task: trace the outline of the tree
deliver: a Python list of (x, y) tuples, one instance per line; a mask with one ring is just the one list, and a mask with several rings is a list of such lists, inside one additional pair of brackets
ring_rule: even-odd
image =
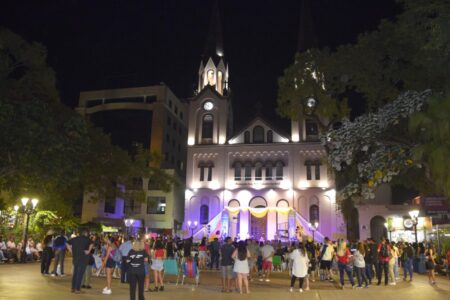
[[(448, 175), (443, 167), (447, 162), (444, 152), (448, 153), (447, 139), (448, 114), (446, 107), (450, 82), (450, 2), (437, 0), (402, 0), (404, 11), (393, 21), (383, 20), (376, 31), (360, 35), (356, 44), (339, 46), (334, 52), (328, 49), (312, 49), (296, 55), (296, 63), (288, 68), (279, 82), (278, 111), (284, 116), (293, 118), (309, 96), (317, 97), (318, 103), (316, 120), (323, 116), (332, 122), (346, 114), (345, 100), (349, 93), (356, 93), (366, 104), (368, 114), (352, 122), (344, 120), (341, 129), (333, 130), (331, 124), (321, 129), (329, 130), (322, 140), (329, 154), (329, 161), (335, 171), (337, 188), (346, 219), (352, 212), (354, 200), (373, 197), (373, 189), (381, 182), (403, 183), (420, 182), (414, 186), (424, 193), (448, 193)], [(430, 89), (434, 92), (428, 103), (429, 92), (407, 92), (411, 90), (422, 91)], [(437, 126), (429, 130), (427, 126), (433, 126), (431, 120), (435, 120)], [(442, 115), (436, 114), (440, 109)]]

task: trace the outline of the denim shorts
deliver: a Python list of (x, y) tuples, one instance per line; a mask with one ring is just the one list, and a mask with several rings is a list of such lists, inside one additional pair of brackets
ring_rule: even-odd
[(108, 258), (110, 259), (107, 259), (106, 264), (106, 268), (115, 268), (116, 266), (116, 262), (112, 259)]

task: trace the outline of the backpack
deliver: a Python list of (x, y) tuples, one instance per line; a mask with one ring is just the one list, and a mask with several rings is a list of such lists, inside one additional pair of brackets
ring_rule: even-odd
[(118, 249), (116, 249), (114, 253), (112, 259), (113, 257), (114, 262), (119, 263), (123, 262), (122, 261), (122, 255), (120, 250)]
[(387, 257), (391, 256), (389, 254), (388, 248), (386, 244), (383, 244), (381, 248), (381, 249), (380, 253), (381, 257)]

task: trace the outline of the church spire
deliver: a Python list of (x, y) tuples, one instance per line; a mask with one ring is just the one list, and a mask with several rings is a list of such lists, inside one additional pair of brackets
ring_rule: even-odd
[(221, 57), (224, 55), (222, 30), (221, 26), (220, 17), (219, 11), (218, 0), (214, 0), (213, 3), (211, 17), (210, 15), (209, 31), (205, 46), (205, 49), (203, 55), (204, 59), (208, 59), (209, 57), (213, 57), (217, 56)]
[(316, 33), (314, 29), (312, 10), (312, 0), (302, 0), (301, 8), (300, 12), (299, 25), (297, 52), (303, 52), (309, 49), (313, 48), (318, 47), (318, 43)]
[(209, 32), (206, 41), (205, 48), (202, 59), (200, 63), (198, 85), (197, 93), (200, 93), (205, 87), (210, 86), (214, 88), (220, 95), (226, 95), (229, 91), (228, 82), (229, 70), (224, 58), (224, 52), (222, 31), (220, 19), (218, 0), (213, 1), (212, 11), (210, 15)]

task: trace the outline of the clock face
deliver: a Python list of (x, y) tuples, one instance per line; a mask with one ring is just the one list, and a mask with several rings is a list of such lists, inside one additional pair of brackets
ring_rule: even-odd
[(207, 111), (209, 111), (213, 109), (214, 105), (211, 101), (208, 101), (204, 103), (203, 108)]
[(405, 219), (403, 223), (404, 227), (409, 228), (413, 227), (413, 225), (414, 225), (412, 220), (410, 219)]

